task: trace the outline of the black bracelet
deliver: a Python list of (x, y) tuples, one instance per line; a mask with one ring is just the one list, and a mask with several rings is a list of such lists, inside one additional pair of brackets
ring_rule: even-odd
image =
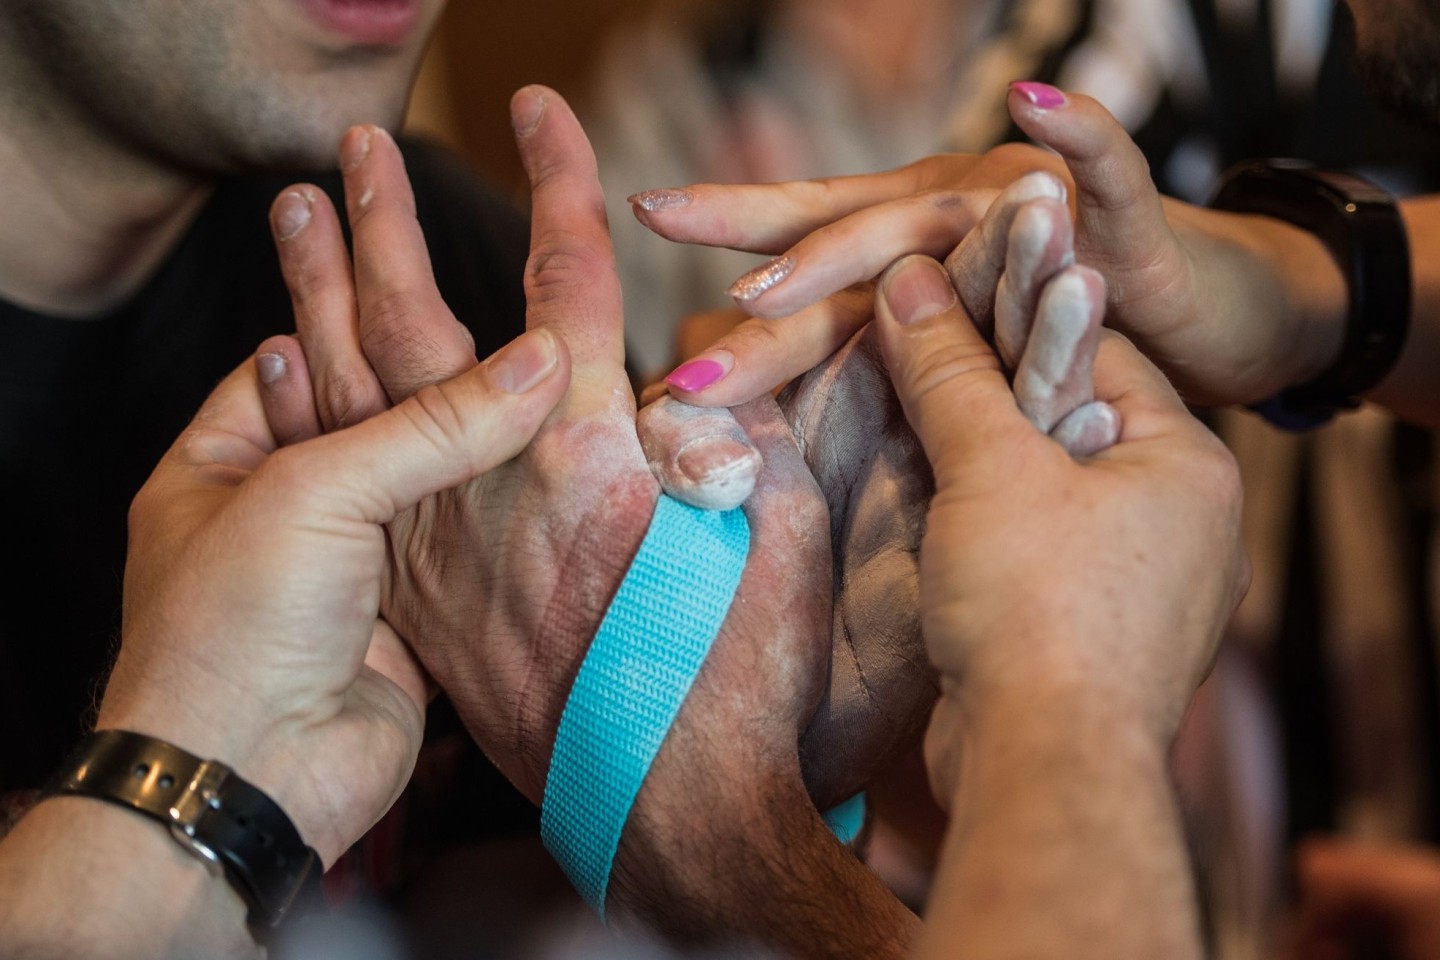
[(223, 874), (248, 907), (247, 923), (258, 944), (268, 944), (284, 919), (318, 903), (322, 866), (318, 854), (305, 844), (287, 815), (270, 797), (219, 762), (203, 760), (160, 739), (126, 731), (104, 730), (90, 734), (77, 745), (43, 795), (79, 795), (118, 804), (155, 819), (169, 827), (172, 837), (216, 874)]
[(1245, 162), (1229, 170), (1210, 206), (1220, 210), (1261, 214), (1284, 220), (1316, 236), (1325, 245), (1345, 276), (1348, 288), (1349, 311), (1342, 348), (1334, 364), (1310, 381), (1284, 390), (1253, 408), (1276, 426), (1291, 430), (1310, 429), (1330, 421), (1339, 410), (1357, 408), (1360, 396), (1378, 385), (1394, 366), (1404, 346), (1411, 310), (1410, 252), (1404, 222), (1391, 196), (1355, 174), (1317, 170), (1295, 161), (1269, 160)]

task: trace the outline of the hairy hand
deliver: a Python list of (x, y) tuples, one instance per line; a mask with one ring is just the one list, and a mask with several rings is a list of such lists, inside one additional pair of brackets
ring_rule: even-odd
[[(98, 727), (127, 729), (161, 737), (200, 756), (224, 761), (273, 797), (328, 866), (386, 811), (407, 780), (420, 744), (425, 694), (424, 673), (389, 624), (379, 618), (388, 547), (384, 527), (425, 498), (474, 480), (522, 448), (563, 393), (569, 371), (563, 345), (542, 333), (512, 345), (482, 366), (426, 390), (386, 413), (357, 426), (281, 449), (265, 415), (255, 367), (248, 361), (217, 389), (138, 494), (131, 511), (121, 651), (102, 704)], [(271, 377), (285, 358), (261, 348), (261, 369)], [(303, 419), (308, 399), (290, 409)]]
[[(581, 660), (649, 524), (659, 487), (636, 432), (636, 410), (623, 366), (621, 302), (592, 153), (572, 113), (557, 93), (533, 86), (518, 93), (512, 105), (516, 136), (533, 188), (532, 249), (526, 276), (529, 329), (549, 331), (568, 345), (573, 364), (570, 390), (524, 452), (473, 483), (422, 502), (389, 524), (392, 563), (380, 609), (454, 701), (470, 732), (505, 774), (534, 801), (540, 802), (559, 718)], [(747, 878), (711, 875), (703, 857), (677, 868), (654, 860), (627, 872), (628, 844), (639, 843), (658, 857), (672, 856), (681, 832), (694, 841), (716, 825), (717, 807), (735, 812), (734, 826), (756, 843), (779, 802), (792, 814), (807, 807), (797, 741), (819, 698), (829, 635), (828, 529), (823, 501), (773, 400), (765, 397), (721, 416), (660, 409), (650, 423), (682, 474), (709, 445), (740, 449), (755, 469), (755, 492), (746, 503), (753, 544), (737, 598), (640, 796), (622, 845), (613, 894), (667, 928), (697, 921), (665, 898), (686, 884), (723, 904), (720, 885), (753, 886)], [(274, 218), (282, 268), (294, 296), (299, 338), (312, 377), (279, 380), (269, 386), (273, 418), (297, 425), (297, 435), (368, 415), (474, 363), (468, 339), (437, 293), (399, 154), (383, 131), (352, 130), (342, 147), (347, 204), (354, 235), (353, 264), (342, 241), (337, 217), (318, 192), (299, 186), (277, 201)], [(302, 231), (285, 231), (284, 208), (290, 194), (302, 195), (311, 211)], [(315, 393), (320, 422), (307, 426), (288, 412), (291, 397)], [(708, 932), (743, 933), (746, 913), (763, 921), (753, 905)]]

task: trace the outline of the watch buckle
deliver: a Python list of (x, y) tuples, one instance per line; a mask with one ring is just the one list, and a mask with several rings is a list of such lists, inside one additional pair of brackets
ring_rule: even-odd
[(169, 829), (176, 841), (199, 859), (210, 873), (217, 876), (223, 872), (223, 866), (216, 852), (206, 844), (196, 838), (196, 826), (201, 816), (208, 810), (220, 809), (219, 791), (232, 772), (227, 766), (214, 760), (200, 763), (190, 781), (168, 810), (170, 820)]

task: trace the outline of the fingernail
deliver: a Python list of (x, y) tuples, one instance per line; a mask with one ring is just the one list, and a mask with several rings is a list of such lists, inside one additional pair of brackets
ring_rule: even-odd
[(277, 201), (272, 212), (272, 224), (278, 241), (287, 241), (298, 235), (311, 222), (312, 206), (309, 196), (300, 191), (286, 191)]
[(902, 325), (907, 325), (937, 314), (954, 306), (957, 301), (957, 295), (946, 272), (939, 264), (925, 257), (907, 257), (889, 270), (882, 283), (882, 292), (896, 321)]
[(493, 382), (507, 393), (518, 395), (528, 392), (548, 377), (557, 365), (557, 355), (553, 335), (544, 330), (536, 330), (526, 334), (509, 344), (490, 358), (487, 363)]
[(790, 275), (795, 266), (793, 259), (787, 256), (782, 256), (760, 266), (739, 278), (728, 288), (728, 294), (737, 301), (748, 302), (755, 300), (763, 293), (779, 284)]
[(533, 133), (543, 118), (548, 100), (533, 87), (521, 88), (512, 100), (511, 111), (513, 129), (518, 137), (526, 137)]
[(703, 484), (730, 473), (751, 460), (753, 453), (751, 448), (729, 437), (719, 436), (694, 440), (681, 451), (676, 460), (677, 467), (684, 476), (696, 484)]
[(1066, 98), (1060, 90), (1048, 84), (1032, 81), (1015, 81), (1010, 84), (1010, 89), (1021, 94), (1033, 105), (1042, 109), (1050, 109), (1062, 106), (1066, 103)]
[(665, 378), (665, 383), (687, 392), (698, 392), (722, 379), (733, 365), (733, 356), (719, 351), (708, 356), (693, 359), (678, 367)]
[(371, 142), (371, 135), (369, 129), (363, 126), (357, 126), (350, 129), (342, 139), (340, 150), (340, 163), (342, 172), (346, 174), (352, 173), (364, 162), (370, 150)]
[(272, 384), (280, 380), (285, 375), (287, 363), (283, 355), (272, 353), (264, 353), (256, 356), (256, 364), (258, 375), (262, 383)]
[(688, 206), (695, 198), (691, 191), (680, 189), (655, 189), (641, 192), (630, 196), (626, 201), (648, 212), (655, 212)]

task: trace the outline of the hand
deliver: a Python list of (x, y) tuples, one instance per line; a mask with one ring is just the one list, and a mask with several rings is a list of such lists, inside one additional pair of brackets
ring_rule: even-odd
[[(942, 676), (942, 700), (931, 731), (949, 730), (941, 714), (972, 709), (1005, 689), (1055, 693), (1074, 691), (1133, 721), (1158, 742), (1168, 742), (1192, 693), (1208, 669), (1224, 624), (1243, 593), (1248, 575), (1238, 536), (1240, 486), (1234, 460), (1214, 436), (1188, 414), (1162, 375), (1117, 336), (1103, 341), (1096, 365), (1096, 394), (1117, 408), (1124, 424), (1118, 445), (1085, 461), (1074, 460), (1021, 417), (993, 352), (958, 306), (941, 266), (923, 258), (906, 258), (889, 271), (880, 286), (877, 321), (882, 349), (907, 416), (934, 470), (936, 486), (921, 550), (920, 597), (928, 654)], [(949, 797), (954, 757), (933, 736), (929, 745), (939, 798)]]
[[(829, 687), (803, 741), (809, 783), (868, 783), (919, 738), (938, 691), (920, 631), (917, 557), (933, 486), (929, 466), (893, 392), (873, 326), (865, 328), (825, 362), (793, 383), (779, 398), (829, 504), (835, 548), (835, 610)], [(1099, 338), (1104, 285), (1092, 271), (1073, 266), (1068, 212), (1051, 198), (1015, 202), (1001, 195), (972, 236), (982, 242), (972, 249), (998, 259), (999, 282), (991, 292), (971, 289), (970, 299), (994, 305), (996, 338), (1019, 368), (1014, 378), (1015, 402), (1031, 423), (1077, 457), (1090, 456), (1114, 443), (1120, 419), (1111, 406), (1095, 401), (1090, 372)]]
[[(951, 812), (951, 823), (927, 912), (920, 956), (951, 956), (961, 937), (970, 956), (1198, 957), (1201, 953), (1193, 890), (1164, 759), (1186, 705), (1210, 664), (1225, 623), (1245, 589), (1246, 567), (1239, 543), (1240, 477), (1231, 455), (1185, 409), (1163, 376), (1117, 335), (1102, 341), (1095, 365), (1096, 395), (1119, 411), (1123, 426), (1117, 445), (1078, 461), (1023, 417), (992, 350), (960, 306), (942, 264), (916, 255), (896, 263), (878, 284), (876, 323), (880, 344), (902, 405), (934, 471), (935, 487), (920, 553), (920, 599), (926, 648), (941, 677), (941, 695), (926, 737), (926, 761), (936, 798)], [(1067, 284), (1098, 314), (1101, 288), (1065, 271), (1050, 284)]]
[(971, 290), (994, 290), (997, 263), (956, 248), (975, 225), (996, 190), (1037, 169), (1063, 173), (1073, 185), (1079, 260), (1100, 270), (1109, 287), (1109, 321), (1155, 359), (1192, 403), (1248, 402), (1263, 399), (1324, 369), (1338, 351), (1347, 303), (1342, 276), (1316, 238), (1277, 220), (1203, 210), (1158, 197), (1142, 154), (1115, 120), (1096, 101), (1032, 84), (1016, 84), (1008, 99), (1012, 115), (1023, 131), (1059, 155), (1017, 145), (999, 147), (982, 156), (937, 156), (886, 174), (738, 188), (709, 185), (686, 188), (690, 201), (646, 210), (646, 194), (637, 195), (636, 214), (647, 226), (668, 238), (775, 254), (781, 266), (737, 283), (739, 306), (756, 316), (701, 355), (727, 372), (713, 386), (682, 395), (691, 403), (736, 403), (815, 365), (869, 319), (846, 286), (872, 278), (884, 265), (909, 252), (944, 258), (973, 318), (984, 324), (986, 305), (972, 302)]
[(1427, 848), (1326, 839), (1306, 841), (1297, 853), (1298, 908), (1285, 956), (1308, 960), (1343, 960), (1362, 948), (1401, 960), (1433, 960), (1440, 957), (1440, 855)]
[[(452, 699), (473, 736), (508, 777), (536, 803), (540, 801), (559, 718), (580, 661), (648, 525), (659, 489), (636, 434), (634, 403), (623, 367), (621, 304), (592, 152), (574, 116), (557, 93), (533, 86), (515, 95), (511, 114), (533, 191), (532, 251), (526, 274), (529, 329), (550, 331), (568, 344), (573, 361), (572, 388), (529, 447), (513, 460), (471, 484), (423, 502), (388, 525), (394, 566), (380, 608)], [(829, 638), (828, 540), (824, 504), (773, 401), (766, 397), (735, 412), (764, 461), (747, 508), (753, 543), (737, 600), (636, 802), (617, 856), (611, 900), (676, 934), (703, 937), (752, 935), (799, 948), (808, 926), (775, 920), (774, 913), (796, 908), (756, 871), (790, 868), (773, 882), (810, 886), (810, 875), (793, 872), (801, 848), (813, 851), (842, 877), (846, 897), (885, 896), (873, 879), (827, 835), (801, 780), (797, 740), (820, 695)], [(288, 397), (314, 387), (321, 430), (374, 411), (474, 362), (467, 338), (436, 292), (398, 151), (382, 131), (357, 127), (341, 146), (355, 254), (351, 265), (334, 212), (317, 191), (300, 185), (280, 197), (273, 216), (283, 271), (294, 297), (299, 336), (313, 381), (271, 383), (274, 415), (301, 435), (313, 427), (288, 414)], [(856, 917), (867, 943), (896, 942), (909, 920), (902, 911), (888, 918)], [(292, 195), (305, 203), (308, 218), (300, 230), (286, 229)]]
[[(426, 693), (423, 672), (389, 624), (378, 618), (388, 549), (383, 525), (437, 492), (472, 481), (522, 448), (563, 393), (569, 376), (565, 346), (546, 333), (529, 335), (456, 379), (430, 387), (384, 415), (324, 437), (281, 449), (262, 408), (259, 380), (273, 379), (283, 355), (260, 349), (260, 378), (249, 361), (223, 382), (157, 467), (131, 507), (121, 650), (101, 707), (98, 725), (156, 735), (204, 758), (220, 759), (274, 798), (328, 866), (387, 810), (407, 781), (420, 744)], [(291, 404), (292, 413), (304, 417), (306, 404)]]

